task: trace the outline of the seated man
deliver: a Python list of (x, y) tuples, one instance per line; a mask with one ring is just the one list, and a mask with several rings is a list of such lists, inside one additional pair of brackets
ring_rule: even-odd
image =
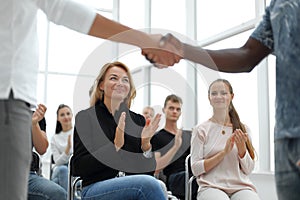
[[(28, 200), (34, 199), (57, 200), (67, 200), (67, 193), (62, 187), (51, 181), (45, 178), (40, 175), (40, 167), (39, 156), (36, 152), (32, 152), (33, 154), (32, 161), (29, 178), (28, 187)], [(41, 155), (45, 153), (48, 147), (48, 142), (46, 134), (46, 122), (44, 116), (46, 109), (45, 105), (40, 104), (32, 116), (32, 140), (33, 146), (37, 152)]]
[[(190, 146), (191, 132), (182, 130), (177, 128), (177, 122), (181, 114), (182, 100), (181, 98), (173, 94), (166, 97), (163, 109), (164, 114), (166, 119), (164, 128), (154, 135), (151, 141), (152, 147), (155, 152), (155, 156), (157, 164), (156, 171), (158, 174), (162, 169), (165, 176), (166, 174), (166, 180), (168, 189), (172, 192), (172, 194), (181, 199), (184, 199), (185, 195), (185, 159), (190, 152)], [(196, 182), (194, 182), (192, 192), (194, 198), (197, 194), (197, 189), (198, 187)]]

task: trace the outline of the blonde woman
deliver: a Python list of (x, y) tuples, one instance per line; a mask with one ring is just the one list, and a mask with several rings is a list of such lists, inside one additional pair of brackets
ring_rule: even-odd
[(134, 113), (129, 109), (136, 92), (131, 75), (127, 66), (120, 62), (106, 63), (101, 69), (93, 87), (90, 100), (90, 108), (79, 112), (76, 116), (75, 120), (73, 165), (74, 175), (80, 176), (83, 181), (82, 199), (124, 200), (129, 199), (144, 200), (161, 200), (166, 199), (162, 188), (157, 180), (153, 177), (145, 174), (153, 174), (156, 164), (154, 157), (152, 154), (150, 140), (158, 127), (160, 119), (160, 114), (156, 115), (149, 125), (145, 125), (145, 119), (142, 115)]

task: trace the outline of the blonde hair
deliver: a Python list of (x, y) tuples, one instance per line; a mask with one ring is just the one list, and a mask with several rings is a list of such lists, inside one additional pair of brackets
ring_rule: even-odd
[(103, 101), (104, 99), (104, 91), (99, 88), (99, 86), (104, 80), (107, 72), (110, 68), (114, 67), (118, 67), (124, 69), (127, 74), (129, 81), (130, 86), (130, 90), (128, 95), (126, 99), (125, 98), (125, 103), (127, 103), (128, 108), (130, 108), (132, 101), (135, 97), (136, 95), (136, 91), (131, 74), (129, 68), (124, 64), (120, 62), (116, 61), (111, 63), (106, 63), (101, 69), (91, 89), (90, 102), (90, 106), (94, 106), (98, 100)]

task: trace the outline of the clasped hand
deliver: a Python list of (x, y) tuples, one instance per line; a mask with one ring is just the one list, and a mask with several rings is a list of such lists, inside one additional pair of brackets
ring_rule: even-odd
[(168, 34), (164, 36), (160, 35), (151, 35), (150, 37), (155, 41), (158, 43), (157, 48), (144, 48), (142, 49), (142, 53), (146, 58), (148, 60), (156, 66), (156, 67), (161, 68), (167, 68), (168, 66), (172, 66), (177, 63), (181, 60), (183, 56), (183, 52), (182, 43), (176, 38), (171, 34)]

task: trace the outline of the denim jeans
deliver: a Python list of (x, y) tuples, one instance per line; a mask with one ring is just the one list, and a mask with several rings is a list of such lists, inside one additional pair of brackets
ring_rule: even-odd
[(62, 165), (54, 167), (52, 175), (51, 180), (59, 185), (65, 189), (66, 192), (68, 189), (68, 169), (67, 165)]
[(28, 186), (28, 200), (66, 200), (67, 198), (67, 192), (60, 186), (52, 181), (49, 180), (43, 177), (37, 175), (33, 172), (30, 172)]
[(275, 173), (276, 185), (278, 200), (299, 200), (300, 196), (300, 167), (296, 164), (300, 157), (300, 138), (295, 138), (291, 139), (281, 139), (275, 140)]
[(126, 176), (117, 178), (114, 178), (94, 183), (83, 188), (82, 195), (82, 200), (165, 200), (165, 196), (161, 186), (159, 182), (153, 177), (148, 175), (134, 175), (130, 176)]

